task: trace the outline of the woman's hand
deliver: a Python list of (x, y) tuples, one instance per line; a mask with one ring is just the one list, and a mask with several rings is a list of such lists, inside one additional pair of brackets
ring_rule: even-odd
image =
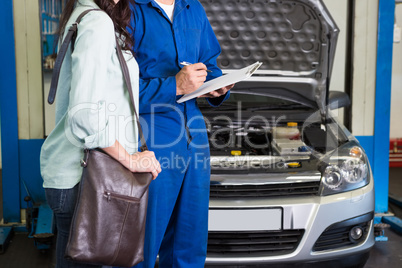
[(122, 145), (116, 140), (112, 146), (102, 149), (112, 157), (117, 160), (128, 169), (132, 172), (151, 172), (153, 176), (153, 179), (155, 179), (161, 171), (161, 168), (159, 163), (155, 156), (154, 152), (148, 151), (142, 152), (138, 152), (132, 155), (129, 155)]
[(133, 172), (151, 172), (153, 176), (153, 179), (155, 179), (161, 171), (160, 163), (158, 161), (155, 156), (154, 152), (150, 151), (146, 151), (142, 152), (138, 152), (132, 155), (130, 155), (129, 169)]

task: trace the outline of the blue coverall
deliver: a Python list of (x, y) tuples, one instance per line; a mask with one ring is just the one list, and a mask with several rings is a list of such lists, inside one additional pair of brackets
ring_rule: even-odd
[[(162, 9), (153, 0), (137, 0), (131, 25), (134, 30), (134, 53), (140, 68), (140, 86), (139, 107), (142, 124), (150, 151), (154, 151), (161, 164), (162, 171), (156, 180), (151, 183), (149, 195), (144, 253), (145, 261), (136, 266), (152, 268), (159, 252), (159, 267), (181, 267), (185, 268), (204, 267), (207, 244), (210, 171), (208, 138), (204, 121), (195, 99), (179, 104), (175, 101), (181, 96), (176, 96), (176, 83), (175, 76), (181, 69), (180, 62), (185, 61), (193, 63), (202, 62), (213, 72), (206, 78), (208, 80), (221, 75), (221, 71), (216, 64), (216, 59), (221, 51), (220, 47), (201, 4), (196, 0), (176, 0), (172, 23)], [(216, 106), (221, 104), (230, 94), (208, 100), (211, 105)]]

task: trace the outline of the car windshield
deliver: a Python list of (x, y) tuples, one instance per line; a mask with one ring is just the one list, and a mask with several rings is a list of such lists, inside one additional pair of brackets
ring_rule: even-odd
[[(248, 94), (231, 92), (229, 99), (224, 102), (219, 108), (221, 110), (239, 109), (248, 110), (266, 110), (289, 109), (296, 109), (294, 108), (303, 109), (309, 109), (305, 106), (294, 102), (262, 95)], [(206, 107), (211, 108), (211, 107), (205, 98), (200, 98), (196, 100), (198, 104), (201, 109)]]

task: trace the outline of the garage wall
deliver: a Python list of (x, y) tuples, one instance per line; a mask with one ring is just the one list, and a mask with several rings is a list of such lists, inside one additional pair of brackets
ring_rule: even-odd
[(18, 115), (18, 127), (19, 139), (43, 139), (44, 133), (42, 76), (42, 69), (41, 42), (39, 12), (39, 1), (25, 0), (13, 0), (14, 12), (15, 41), (16, 61), (17, 85)]
[[(390, 138), (402, 138), (402, 126), (401, 122), (402, 108), (401, 102), (402, 103), (402, 42), (393, 44), (393, 63), (392, 82), (391, 105), (391, 115)], [(395, 16), (396, 16), (395, 23), (400, 27), (402, 27), (402, 4), (396, 5)]]
[(332, 74), (332, 78), (330, 88), (330, 90), (344, 91), (345, 81), (345, 70), (346, 48), (347, 20), (348, 10), (348, 0), (339, 0), (335, 1), (331, 0), (324, 0), (324, 2), (336, 23), (340, 31), (338, 38), (335, 59)]
[[(347, 30), (348, 0), (339, 0), (335, 1), (331, 0), (324, 0), (324, 2), (340, 30), (339, 34), (334, 62), (330, 87), (330, 91), (345, 91), (345, 73), (347, 40), (346, 39)], [(331, 112), (335, 115), (341, 123), (343, 123), (344, 109), (340, 109)]]
[(374, 136), (374, 130), (375, 97), (376, 69), (377, 39), (378, 5), (378, 0), (355, 0), (354, 27), (353, 40), (354, 44), (353, 53), (353, 66), (352, 75), (353, 79), (352, 106), (352, 133), (356, 136)]

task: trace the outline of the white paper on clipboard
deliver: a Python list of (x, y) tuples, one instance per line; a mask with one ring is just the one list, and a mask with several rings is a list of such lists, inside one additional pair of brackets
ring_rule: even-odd
[(208, 93), (226, 86), (242, 81), (252, 76), (252, 75), (263, 63), (258, 61), (246, 67), (232, 72), (209, 81), (205, 83), (199, 88), (193, 92), (188, 94), (184, 95), (176, 102), (181, 103), (186, 101)]

